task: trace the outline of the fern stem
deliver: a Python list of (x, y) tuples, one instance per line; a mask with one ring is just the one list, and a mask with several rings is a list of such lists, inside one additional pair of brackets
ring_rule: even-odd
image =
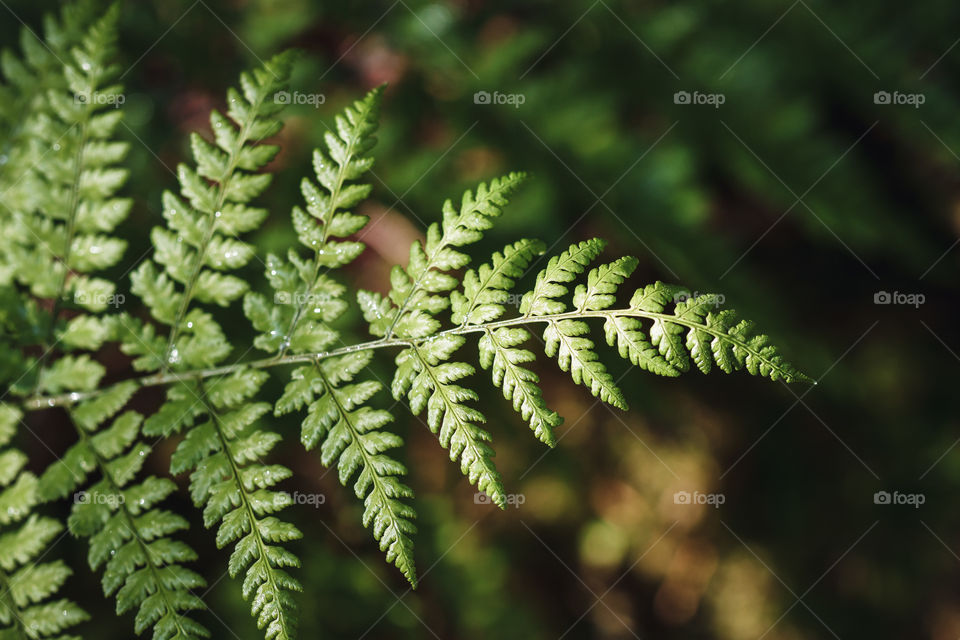
[[(153, 374), (132, 379), (140, 388), (164, 385), (180, 381), (199, 380), (231, 374), (243, 368), (263, 369), (281, 365), (312, 362), (360, 351), (385, 348), (415, 346), (438, 336), (449, 335), (463, 335), (495, 330), (499, 328), (537, 323), (550, 323), (569, 319), (606, 318), (613, 316), (628, 316), (654, 320), (660, 320), (696, 329), (733, 344), (761, 360), (774, 370), (782, 371), (781, 367), (752, 348), (747, 343), (732, 336), (714, 330), (707, 326), (666, 313), (657, 313), (627, 308), (621, 309), (580, 312), (574, 311), (557, 314), (528, 317), (524, 316), (464, 327), (460, 326), (444, 330), (432, 336), (413, 339), (383, 338), (318, 353), (273, 356), (247, 362), (240, 362), (215, 368)], [(22, 401), (21, 406), (28, 411), (60, 406), (67, 406), (100, 395), (113, 385), (87, 392), (78, 392), (47, 396), (34, 395)], [(115, 383), (127, 382), (129, 379)]]

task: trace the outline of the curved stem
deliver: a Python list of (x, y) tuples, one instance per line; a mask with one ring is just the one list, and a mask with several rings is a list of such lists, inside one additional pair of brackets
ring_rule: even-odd
[[(131, 379), (140, 387), (150, 387), (188, 380), (196, 380), (227, 375), (244, 368), (263, 369), (281, 365), (310, 362), (366, 350), (417, 345), (439, 336), (472, 334), (504, 327), (538, 323), (547, 323), (571, 319), (605, 318), (617, 316), (628, 316), (668, 322), (699, 330), (731, 343), (752, 354), (773, 369), (781, 369), (776, 364), (753, 349), (745, 342), (727, 333), (722, 333), (704, 325), (669, 314), (625, 308), (621, 309), (582, 312), (574, 311), (542, 316), (522, 316), (481, 324), (450, 328), (431, 336), (412, 339), (384, 338), (317, 353), (275, 356), (208, 369), (203, 369), (180, 372), (163, 372)], [(107, 386), (93, 391), (44, 396), (34, 395), (22, 401), (21, 406), (28, 411), (60, 406), (68, 406), (101, 394), (111, 387)], [(114, 383), (128, 382), (130, 378)]]

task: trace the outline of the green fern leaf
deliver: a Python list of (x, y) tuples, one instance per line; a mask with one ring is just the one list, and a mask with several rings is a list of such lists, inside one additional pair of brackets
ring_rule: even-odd
[(270, 407), (264, 403), (249, 403), (267, 377), (263, 371), (242, 370), (211, 383), (197, 385), (198, 401), (207, 420), (189, 431), (171, 458), (171, 471), (178, 474), (193, 469), (190, 478), (190, 490), (195, 505), (202, 508), (206, 527), (217, 526), (217, 544), (220, 548), (234, 544), (228, 567), (232, 578), (244, 573), (243, 597), (251, 602), (251, 611), (268, 640), (287, 640), (294, 637), (297, 620), (296, 606), (290, 591), (301, 591), (301, 585), (285, 569), (299, 566), (299, 559), (278, 544), (302, 537), (299, 529), (272, 516), (290, 503), (289, 495), (270, 489), (292, 473), (280, 465), (267, 466), (259, 462), (280, 441), (278, 435), (256, 428), (255, 423)]
[[(27, 459), (23, 452), (10, 448), (2, 448), (0, 452), (0, 636), (37, 639), (61, 637), (64, 632), (90, 618), (81, 608), (67, 599), (50, 600), (56, 595), (72, 572), (62, 561), (56, 560), (41, 563), (63, 526), (55, 520), (32, 513), (40, 500), (37, 477), (24, 469)], [(8, 446), (22, 418), (22, 413), (12, 405), (0, 403), (0, 447)]]
[(502, 479), (493, 462), (494, 452), (487, 443), (491, 440), (490, 434), (477, 425), (486, 421), (482, 413), (464, 402), (479, 400), (476, 392), (453, 383), (474, 373), (473, 367), (463, 362), (447, 362), (452, 354), (464, 344), (465, 340), (462, 336), (448, 335), (429, 340), (401, 352), (397, 357), (397, 371), (393, 386), (394, 399), (401, 400), (406, 394), (412, 414), (417, 415), (427, 408), (427, 426), (438, 435), (441, 446), (448, 449), (451, 460), (460, 460), (461, 472), (497, 505), (505, 509), (506, 497)]
[(564, 303), (554, 299), (567, 293), (567, 288), (563, 283), (571, 282), (584, 271), (587, 265), (596, 258), (606, 245), (606, 241), (596, 238), (573, 245), (561, 254), (550, 259), (546, 268), (538, 274), (534, 289), (523, 296), (519, 310), (524, 316), (537, 316), (561, 313), (567, 308)]
[(202, 601), (191, 591), (205, 586), (204, 579), (183, 565), (196, 559), (196, 553), (183, 542), (172, 539), (170, 535), (189, 528), (186, 519), (156, 506), (177, 489), (169, 479), (150, 476), (134, 484), (150, 448), (138, 440), (142, 416), (130, 410), (119, 415), (107, 429), (97, 429), (118, 412), (137, 388), (134, 383), (128, 382), (115, 386), (100, 396), (77, 405), (71, 412), (79, 439), (62, 458), (50, 466), (39, 480), (39, 493), (48, 501), (74, 492), (85, 484), (90, 474), (98, 470), (101, 478), (86, 490), (76, 494), (68, 524), (72, 534), (90, 538), (89, 562), (92, 569), (103, 569), (102, 584), (106, 595), (117, 595), (117, 614), (136, 609), (135, 630), (139, 634), (152, 626), (154, 640), (205, 638), (210, 634), (204, 627), (186, 615), (189, 611), (204, 609)]

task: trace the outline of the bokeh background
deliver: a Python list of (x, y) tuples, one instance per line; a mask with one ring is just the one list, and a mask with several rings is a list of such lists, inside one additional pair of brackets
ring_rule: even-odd
[[(174, 167), (188, 156), (187, 132), (208, 127), (206, 119), (241, 70), (289, 46), (304, 51), (292, 89), (310, 98), (289, 110), (274, 185), (263, 200), (273, 214), (257, 240), (262, 250), (284, 251), (293, 241), (288, 215), (311, 155), (338, 110), (375, 84), (389, 82), (368, 213), (367, 254), (342, 276), (353, 285), (384, 291), (389, 265), (404, 261), (408, 245), (439, 215), (441, 202), (482, 181), (516, 168), (534, 174), (476, 254), (478, 258), (521, 236), (541, 237), (556, 250), (596, 234), (610, 239), (609, 255), (637, 255), (636, 286), (659, 279), (725, 295), (727, 303), (756, 321), (818, 385), (791, 387), (742, 375), (660, 379), (607, 358), (633, 406), (627, 414), (607, 409), (546, 362), (539, 367), (549, 403), (566, 417), (559, 446), (547, 452), (492, 389), (482, 396), (505, 482), (525, 503), (504, 512), (474, 501), (472, 489), (420, 421), (396, 410), (419, 508), (418, 560), (423, 586), (411, 593), (360, 525), (360, 505), (297, 441), (297, 423), (277, 423), (289, 443), (280, 453), (297, 472), (290, 488), (324, 493), (326, 504), (290, 509), (307, 536), (299, 544), (303, 638), (701, 638), (718, 640), (836, 638), (957, 638), (960, 634), (960, 457), (956, 381), (960, 369), (956, 274), (960, 260), (960, 121), (956, 117), (960, 4), (944, 2), (835, 4), (818, 0), (521, 2), (388, 0), (357, 3), (299, 0), (143, 0), (124, 4), (121, 43), (132, 176), (126, 190), (138, 200), (125, 232), (134, 239), (118, 278), (148, 249), (147, 230), (160, 222), (160, 193), (175, 186)], [(236, 582), (222, 576), (226, 561), (194, 516), (192, 538), (211, 586), (205, 623), (219, 639), (257, 637)], [(79, 573), (70, 582), (77, 600), (96, 615), (86, 637), (129, 638), (132, 619), (115, 619), (94, 575)], [(22, 21), (35, 26), (52, 2), (3, 0), (1, 42), (13, 47)], [(679, 491), (722, 494), (720, 506), (676, 504)], [(875, 504), (877, 491), (922, 495), (923, 505)], [(923, 304), (876, 304), (877, 292), (923, 295)], [(53, 416), (35, 419), (52, 443), (69, 444)], [(228, 319), (240, 345), (250, 331), (235, 311)], [(57, 549), (79, 558), (83, 543), (70, 540)], [(160, 448), (151, 464), (162, 472), (169, 450)], [(345, 331), (362, 340), (356, 320)], [(388, 360), (376, 374), (390, 376)]]

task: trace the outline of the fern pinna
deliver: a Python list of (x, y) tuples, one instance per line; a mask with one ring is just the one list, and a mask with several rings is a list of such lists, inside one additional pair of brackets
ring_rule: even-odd
[[(120, 164), (129, 148), (115, 137), (124, 112), (113, 57), (118, 8), (99, 16), (85, 1), (48, 20), (45, 45), (30, 33), (22, 38), (23, 59), (4, 53), (0, 145), (17, 166), (0, 166), (5, 230), (0, 243), (0, 377), (6, 389), (0, 409), (0, 534), (0, 627), (22, 638), (64, 637), (88, 617), (80, 607), (56, 595), (72, 569), (45, 554), (64, 524), (41, 513), (44, 503), (71, 499), (68, 532), (89, 540), (88, 559), (119, 613), (132, 612), (134, 630), (160, 640), (210, 637), (203, 598), (207, 582), (192, 566), (198, 554), (185, 542), (190, 519), (166, 506), (181, 477), (235, 578), (267, 640), (297, 637), (298, 560), (288, 545), (303, 534), (281, 515), (293, 502), (279, 486), (294, 474), (271, 457), (283, 437), (264, 425), (274, 417), (301, 413), (300, 439), (363, 503), (362, 520), (390, 562), (416, 587), (414, 496), (399, 456), (404, 440), (390, 429), (395, 415), (383, 408), (387, 392), (414, 415), (426, 412), (426, 424), (472, 484), (500, 507), (506, 505), (506, 482), (494, 464), (494, 452), (464, 346), (476, 339), (480, 366), (540, 442), (554, 447), (562, 417), (547, 405), (535, 370), (535, 332), (542, 337), (543, 353), (601, 401), (626, 410), (626, 397), (599, 357), (594, 332), (627, 361), (659, 376), (677, 376), (694, 367), (703, 372), (743, 370), (775, 380), (806, 380), (751, 323), (715, 306), (716, 296), (689, 297), (685, 289), (660, 283), (624, 290), (639, 261), (628, 256), (597, 265), (606, 243), (597, 237), (576, 243), (547, 259), (545, 243), (530, 238), (512, 242), (474, 269), (467, 250), (490, 229), (526, 176), (510, 172), (442, 204), (441, 216), (411, 248), (406, 266), (393, 266), (386, 292), (351, 291), (338, 272), (361, 255), (367, 218), (354, 210), (367, 197), (383, 89), (379, 86), (338, 114), (301, 185), (303, 204), (292, 209), (290, 222), (300, 245), (262, 257), (269, 294), (251, 289), (238, 270), (261, 258), (242, 236), (261, 227), (269, 212), (253, 203), (269, 186), (285, 87), (295, 58), (287, 52), (240, 76), (239, 88), (227, 90), (226, 109), (211, 112), (209, 134), (189, 137), (193, 161), (177, 167), (178, 190), (162, 194), (163, 223), (151, 231), (153, 253), (131, 272), (130, 287), (148, 313), (117, 312), (116, 284), (102, 274), (121, 259), (127, 243), (115, 233), (133, 201), (119, 194), (128, 176)], [(63, 409), (75, 442), (38, 477), (25, 469), (26, 455), (9, 444), (30, 429), (28, 411)], [(235, 345), (216, 310), (241, 308), (256, 334), (251, 345)], [(130, 358), (131, 373), (110, 384), (96, 354), (111, 342)], [(353, 305), (361, 312), (372, 339), (349, 343), (342, 340), (346, 313)], [(171, 440), (170, 476), (145, 473), (157, 444)], [(393, 380), (379, 380), (369, 365), (381, 350), (393, 351)], [(164, 388), (164, 401), (155, 411), (134, 399), (144, 386)], [(262, 390), (272, 371), (282, 376), (284, 390), (277, 399)]]

